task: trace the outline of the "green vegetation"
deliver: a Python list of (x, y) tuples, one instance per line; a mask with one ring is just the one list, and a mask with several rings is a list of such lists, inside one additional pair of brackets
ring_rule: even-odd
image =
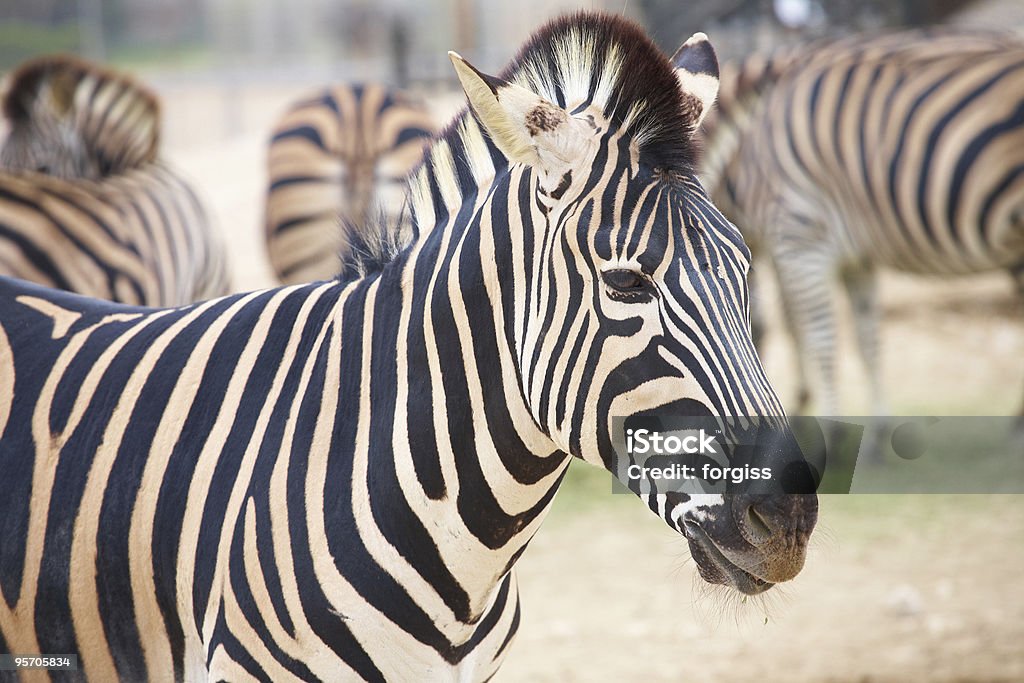
[(208, 66), (213, 62), (213, 55), (210, 47), (198, 44), (157, 45), (127, 44), (109, 47), (108, 61), (128, 70), (150, 67), (172, 67), (177, 68), (186, 67), (190, 68)]
[(77, 52), (80, 46), (78, 28), (72, 23), (56, 26), (45, 26), (24, 22), (13, 21), (9, 22), (0, 22), (0, 70), (10, 69), (26, 59), (42, 54), (60, 52)]
[(573, 460), (556, 496), (551, 515), (553, 519), (567, 518), (577, 514), (623, 505), (637, 506), (641, 504), (632, 493), (612, 493), (613, 478), (611, 474), (603, 469), (578, 460)]
[[(50, 26), (27, 22), (11, 21), (0, 21), (0, 72), (13, 68), (25, 60), (45, 54), (62, 53), (80, 53), (82, 48), (78, 26), (72, 22), (60, 25)], [(212, 62), (212, 52), (209, 46), (197, 42), (168, 45), (157, 45), (141, 43), (116, 43), (107, 46), (107, 54), (105, 60), (127, 70), (143, 67), (163, 66), (182, 67), (204, 66)]]

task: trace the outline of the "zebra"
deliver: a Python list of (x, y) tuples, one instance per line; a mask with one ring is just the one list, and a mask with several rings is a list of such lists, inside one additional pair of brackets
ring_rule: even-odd
[(73, 57), (48, 57), (30, 61), (15, 72), (3, 101), (3, 110), (10, 121), (10, 132), (0, 155), (0, 273), (49, 286), (132, 305), (173, 306), (222, 295), (230, 291), (225, 249), (196, 194), (184, 179), (155, 156), (158, 147), (159, 111), (154, 95), (121, 76)]
[[(637, 25), (620, 17), (590, 12), (560, 17), (536, 31), (500, 76), (482, 74), (456, 53), (450, 56), (470, 104), (434, 143), (409, 182), (412, 225), (402, 236), (384, 221), (351, 252), (338, 279), (236, 294), (179, 308), (139, 309), (0, 278), (0, 459), (6, 490), (0, 501), (0, 651), (75, 653), (88, 679), (263, 680), (483, 680), (495, 674), (521, 621), (514, 565), (543, 520), (572, 458), (614, 469), (613, 419), (670, 410), (686, 415), (767, 416), (778, 453), (798, 448), (748, 334), (745, 276), (750, 256), (737, 230), (718, 213), (695, 179), (693, 133), (715, 96), (718, 64), (706, 36), (698, 33), (679, 49), (677, 71)], [(703, 579), (752, 595), (798, 574), (817, 515), (816, 494), (654, 492), (643, 502), (686, 539)]]
[[(819, 377), (818, 411), (825, 415), (839, 415), (839, 396), (835, 376), (836, 338), (831, 284), (838, 278), (851, 305), (858, 348), (867, 371), (872, 416), (888, 414), (879, 369), (877, 269), (889, 268), (916, 274), (950, 276), (1003, 269), (1011, 272), (1024, 299), (1024, 145), (1024, 46), (1017, 37), (988, 32), (932, 29), (870, 37), (858, 36), (785, 51), (770, 57), (755, 55), (725, 68), (718, 112), (707, 120), (702, 136), (707, 150), (700, 174), (713, 200), (742, 230), (753, 251), (765, 254), (774, 267), (786, 318), (801, 359), (798, 410), (806, 411), (812, 397), (810, 375)], [(863, 443), (869, 452), (881, 426)]]
[(269, 261), (283, 284), (297, 284), (334, 277), (340, 269), (338, 254), (346, 247), (347, 224), (357, 233), (369, 220), (377, 220), (376, 210), (384, 209), (388, 221), (399, 220), (404, 198), (403, 192), (405, 179), (422, 158), (424, 147), (436, 130), (432, 118), (425, 106), (411, 95), (377, 84), (340, 84), (293, 104), (274, 127), (268, 153), (269, 187), (266, 202), (265, 234)]
[(147, 88), (126, 76), (70, 55), (55, 55), (36, 58), (22, 64), (12, 75), (1, 107), (10, 131), (0, 151), (0, 167), (10, 171), (35, 171), (66, 179), (88, 178), (94, 180), (124, 172), (155, 161), (159, 150), (160, 107), (158, 97)]

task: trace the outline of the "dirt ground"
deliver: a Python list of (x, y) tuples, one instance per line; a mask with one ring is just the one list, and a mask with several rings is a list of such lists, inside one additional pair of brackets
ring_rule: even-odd
[(587, 501), (585, 513), (573, 509), (577, 496), (561, 501), (519, 565), (523, 613), (523, 627), (499, 681), (692, 681), (788, 683), (1007, 682), (1024, 680), (1024, 588), (1019, 569), (1024, 556), (1024, 496), (822, 496), (819, 522), (804, 571), (793, 581), (745, 603), (721, 589), (711, 589), (699, 580), (683, 540), (630, 497), (589, 491), (605, 505)]
[[(805, 570), (792, 582), (744, 604), (720, 591), (710, 591), (698, 579), (684, 542), (629, 496), (612, 496), (602, 472), (574, 471), (544, 527), (519, 565), (524, 611), (522, 630), (497, 681), (670, 681), (872, 683), (916, 681), (971, 683), (1024, 681), (1024, 496), (829, 496), (822, 498), (820, 520)], [(884, 375), (895, 413), (1012, 415), (1024, 394), (1024, 318), (1013, 302), (1008, 278), (994, 275), (938, 283), (889, 274), (884, 279)], [(271, 284), (262, 244), (265, 147), (271, 120), (301, 88), (280, 88), (267, 92), (168, 89), (168, 147), (171, 162), (195, 180), (231, 246), (237, 289), (251, 289)], [(793, 398), (793, 359), (783, 335), (775, 330), (763, 355), (770, 375), (785, 399)], [(844, 340), (841, 368), (845, 412), (861, 415), (867, 404), (856, 358)], [(450, 98), (438, 104), (438, 110), (455, 110)]]

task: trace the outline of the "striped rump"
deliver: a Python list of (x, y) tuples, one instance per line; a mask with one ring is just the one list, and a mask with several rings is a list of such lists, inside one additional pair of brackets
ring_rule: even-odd
[(410, 95), (376, 84), (335, 86), (293, 105), (276, 125), (268, 152), (269, 187), (266, 202), (266, 235), (268, 255), (274, 271), (282, 283), (299, 283), (330, 278), (338, 273), (352, 238), (356, 239), (369, 222), (408, 223), (408, 217), (402, 217), (406, 177), (422, 158), (423, 150), (434, 131), (434, 122), (424, 106)]

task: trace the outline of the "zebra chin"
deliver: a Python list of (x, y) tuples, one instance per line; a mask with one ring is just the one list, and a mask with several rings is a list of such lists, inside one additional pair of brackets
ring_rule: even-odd
[(697, 523), (685, 522), (683, 532), (687, 539), (691, 554), (695, 561), (701, 578), (710, 584), (727, 585), (745, 595), (755, 595), (765, 592), (774, 586), (776, 582), (769, 581), (745, 569), (726, 557)]
[(817, 519), (818, 504), (816, 494), (773, 494), (775, 495), (726, 494), (721, 497), (721, 504), (710, 508), (698, 508), (680, 517), (677, 528), (686, 538), (701, 577), (709, 583), (729, 586), (746, 595), (761, 594), (776, 584), (793, 579), (803, 568), (809, 539)]

